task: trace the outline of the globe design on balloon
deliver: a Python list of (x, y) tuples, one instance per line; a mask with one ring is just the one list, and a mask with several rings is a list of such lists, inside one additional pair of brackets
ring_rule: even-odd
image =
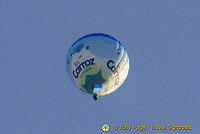
[(99, 33), (95, 34), (86, 35), (75, 42), (71, 47), (68, 52), (66, 60), (66, 65), (68, 74), (72, 82), (76, 86), (81, 90), (89, 94), (97, 94), (100, 96), (112, 93), (119, 87), (123, 84), (128, 74), (129, 68), (129, 59), (127, 53), (121, 43), (114, 38), (106, 34)]

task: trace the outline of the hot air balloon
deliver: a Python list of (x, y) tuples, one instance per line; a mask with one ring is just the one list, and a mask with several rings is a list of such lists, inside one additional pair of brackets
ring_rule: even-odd
[(72, 45), (67, 54), (66, 61), (66, 66), (69, 77), (74, 85), (84, 92), (93, 95), (94, 100), (97, 100), (98, 96), (101, 96), (109, 94), (113, 92), (121, 86), (125, 80), (128, 74), (129, 68), (129, 58), (126, 51), (120, 42), (113, 37), (106, 34), (100, 33), (94, 33), (85, 36), (79, 39)]

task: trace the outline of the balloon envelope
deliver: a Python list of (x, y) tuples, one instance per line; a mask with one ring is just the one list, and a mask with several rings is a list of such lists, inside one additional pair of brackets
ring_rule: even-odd
[(127, 53), (121, 43), (114, 38), (106, 34), (98, 33), (86, 35), (75, 42), (71, 47), (68, 52), (66, 60), (66, 65), (68, 74), (74, 85), (78, 87), (81, 90), (89, 94), (105, 95), (115, 91), (119, 87), (123, 84), (128, 74), (129, 68), (129, 59)]

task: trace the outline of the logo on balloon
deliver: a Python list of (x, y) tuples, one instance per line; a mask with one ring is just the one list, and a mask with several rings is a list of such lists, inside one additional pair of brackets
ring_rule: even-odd
[(114, 73), (115, 77), (115, 85), (118, 85), (119, 79), (119, 74), (116, 67), (115, 68), (114, 61), (113, 60), (109, 60), (107, 63), (107, 67)]
[(81, 72), (86, 66), (95, 65), (94, 60), (94, 58), (93, 58), (89, 60), (86, 60), (79, 65), (75, 70), (75, 72), (73, 69), (73, 74), (75, 78), (79, 78), (78, 77)]

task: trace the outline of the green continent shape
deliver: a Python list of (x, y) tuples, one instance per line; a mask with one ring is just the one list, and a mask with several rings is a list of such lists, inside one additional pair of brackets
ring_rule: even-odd
[(99, 66), (95, 64), (95, 65), (90, 66), (85, 68), (83, 72), (80, 77), (80, 79), (81, 79), (79, 84), (81, 85), (81, 88), (84, 92), (88, 93), (93, 94), (94, 85), (97, 84), (101, 84), (103, 89), (103, 92), (106, 92), (114, 86), (114, 79), (111, 74), (110, 74), (101, 66)]

